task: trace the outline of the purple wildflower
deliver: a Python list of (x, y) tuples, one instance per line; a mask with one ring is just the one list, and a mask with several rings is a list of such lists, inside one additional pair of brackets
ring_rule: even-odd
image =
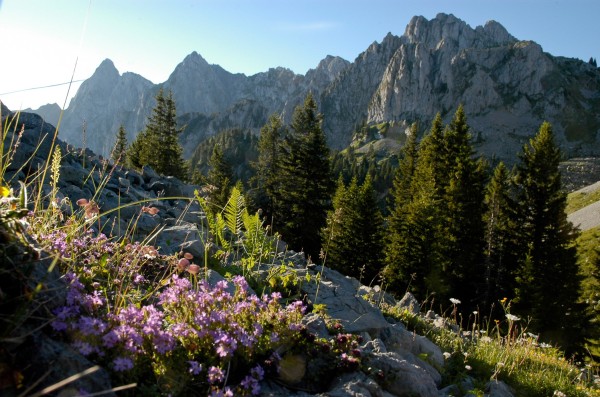
[(224, 378), (224, 374), (222, 369), (214, 366), (211, 366), (208, 371), (208, 381), (210, 384), (214, 384), (220, 382), (222, 382)]
[(130, 358), (124, 357), (118, 357), (113, 360), (114, 370), (120, 372), (130, 370), (133, 368), (133, 362)]
[(189, 367), (190, 365), (189, 372), (193, 375), (198, 375), (202, 370), (202, 364), (201, 364), (196, 361), (188, 361)]

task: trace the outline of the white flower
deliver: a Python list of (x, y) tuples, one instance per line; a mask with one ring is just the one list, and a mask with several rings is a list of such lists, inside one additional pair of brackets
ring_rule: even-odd
[(451, 357), (451, 353), (447, 352), (444, 352), (443, 355), (445, 359), (449, 359)]
[(450, 298), (451, 303), (455, 305), (460, 304), (461, 302), (461, 301), (455, 298)]
[(472, 370), (472, 367), (469, 365), (465, 365), (465, 369), (468, 371)]
[(507, 319), (512, 322), (515, 322), (520, 320), (520, 318), (516, 316), (509, 313), (507, 313), (506, 316)]
[(553, 394), (553, 396), (560, 397), (566, 397), (566, 394), (558, 390), (555, 390)]

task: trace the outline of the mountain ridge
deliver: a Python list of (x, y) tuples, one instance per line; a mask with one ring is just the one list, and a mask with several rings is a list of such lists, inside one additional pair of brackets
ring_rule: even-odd
[(500, 23), (493, 21), (473, 28), (452, 14), (440, 14), (430, 20), (418, 15), (412, 18), (401, 37), (388, 33), (379, 44), (376, 40), (352, 62), (329, 55), (303, 76), (281, 66), (251, 76), (230, 73), (218, 65), (211, 65), (195, 51), (184, 58), (164, 83), (154, 84), (140, 76), (135, 78), (126, 73), (119, 77), (114, 64), (104, 61), (94, 75), (84, 82), (65, 111), (61, 135), (67, 142), (83, 146), (82, 127), (84, 119), (88, 130), (85, 145), (105, 156), (109, 153), (119, 124), (125, 125), (130, 141), (141, 130), (153, 106), (153, 97), (159, 89), (172, 90), (181, 122), (188, 125), (181, 138), (187, 158), (203, 139), (225, 129), (235, 128), (250, 129), (256, 134), (272, 113), (282, 114), (285, 122), (289, 122), (295, 106), (301, 103), (308, 92), (314, 93), (324, 117), (324, 128), (331, 148), (342, 149), (348, 145), (357, 126), (392, 121), (408, 125), (417, 120), (422, 134), (438, 111), (447, 122), (459, 104), (463, 104), (480, 153), (511, 162), (521, 147), (545, 119), (553, 124), (559, 141), (568, 156), (594, 155), (600, 153), (600, 143), (596, 136), (600, 131), (600, 70), (580, 60), (554, 56), (545, 52), (536, 42), (515, 39)]

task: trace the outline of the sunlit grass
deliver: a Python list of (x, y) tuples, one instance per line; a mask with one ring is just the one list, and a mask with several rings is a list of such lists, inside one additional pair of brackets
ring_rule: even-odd
[(600, 189), (591, 192), (587, 193), (577, 192), (570, 193), (567, 198), (567, 205), (565, 211), (568, 215), (591, 204), (595, 202), (600, 201)]
[[(407, 328), (434, 341), (444, 352), (446, 363), (442, 371), (444, 385), (457, 384), (468, 376), (473, 378), (473, 384), (482, 386), (491, 381), (503, 381), (515, 390), (515, 396), (530, 397), (561, 396), (600, 396), (600, 390), (594, 380), (593, 371), (582, 363), (575, 363), (565, 358), (561, 351), (549, 345), (538, 342), (537, 336), (526, 332), (526, 327), (518, 324), (518, 319), (507, 314), (510, 319), (490, 324), (472, 324), (469, 330), (459, 329), (453, 319), (446, 318), (447, 327), (438, 327), (421, 315), (400, 307), (383, 305), (384, 314), (406, 323)], [(476, 387), (476, 390), (466, 390), (478, 395), (482, 391)], [(510, 306), (504, 301), (505, 308)]]

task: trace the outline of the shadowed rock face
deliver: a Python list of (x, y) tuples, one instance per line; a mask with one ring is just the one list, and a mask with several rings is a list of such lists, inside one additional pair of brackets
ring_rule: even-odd
[(543, 120), (550, 121), (564, 150), (569, 156), (597, 154), (600, 150), (597, 134), (600, 130), (600, 70), (583, 61), (552, 56), (534, 42), (517, 40), (495, 20), (474, 28), (452, 15), (439, 14), (432, 20), (414, 16), (401, 37), (389, 34), (379, 43), (374, 42), (351, 63), (338, 57), (328, 56), (303, 76), (281, 67), (251, 76), (230, 73), (217, 65), (212, 65), (195, 52), (187, 56), (164, 83), (155, 84), (133, 73), (120, 74), (110, 60), (105, 60), (91, 77), (83, 83), (64, 114), (61, 137), (71, 144), (88, 147), (106, 156), (112, 147), (119, 125), (124, 124), (130, 141), (142, 129), (154, 105), (154, 96), (160, 87), (173, 92), (181, 124), (187, 126), (181, 137), (186, 157), (190, 157), (195, 147), (205, 138), (225, 129), (246, 128), (258, 133), (270, 114), (279, 113), (289, 122), (295, 106), (301, 103), (308, 92), (312, 92), (318, 100), (330, 146), (337, 149), (345, 147), (350, 143), (354, 128), (363, 122), (376, 123), (391, 121), (411, 123), (418, 120), (424, 132), (438, 111), (447, 122), (459, 104), (463, 103), (479, 152), (512, 162), (521, 147), (537, 130)]

